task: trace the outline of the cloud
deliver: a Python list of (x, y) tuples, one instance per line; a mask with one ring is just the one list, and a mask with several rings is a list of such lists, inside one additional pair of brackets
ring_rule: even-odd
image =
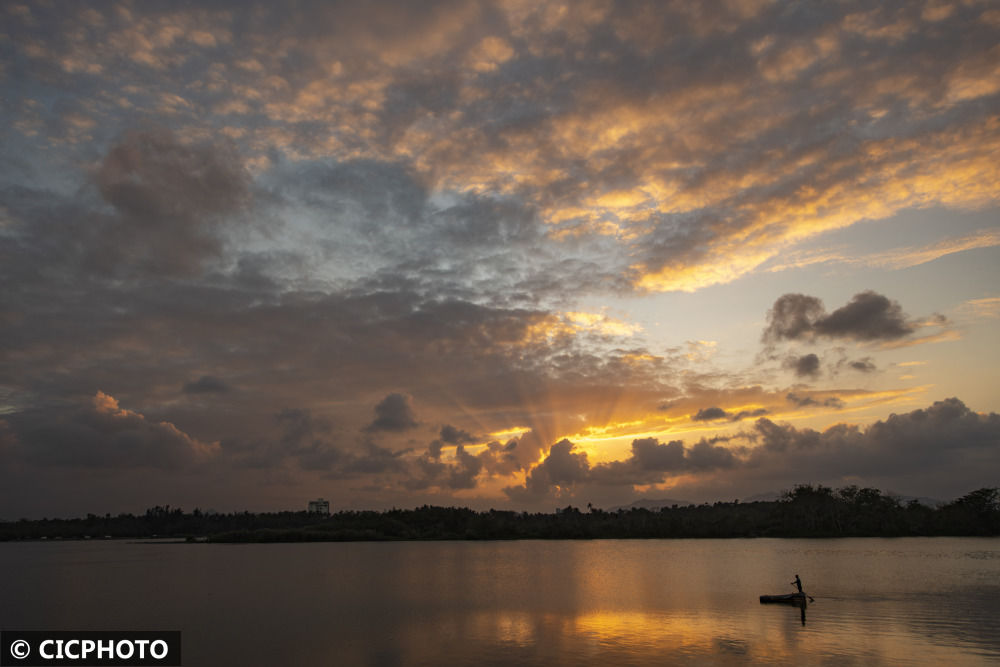
[(817, 355), (813, 353), (810, 353), (799, 357), (794, 356), (787, 359), (785, 363), (786, 367), (791, 368), (798, 377), (805, 377), (816, 378), (820, 373), (820, 361)]
[(695, 421), (710, 421), (725, 418), (729, 416), (727, 412), (721, 408), (717, 407), (712, 407), (701, 409), (691, 418)]
[(838, 424), (821, 432), (776, 424), (762, 417), (754, 427), (760, 443), (749, 455), (747, 464), (764, 467), (795, 466), (798, 472), (816, 480), (837, 481), (855, 476), (885, 485), (887, 480), (910, 480), (907, 484), (914, 484), (914, 475), (919, 477), (918, 486), (931, 483), (935, 476), (941, 477), (937, 485), (960, 489), (963, 484), (973, 486), (985, 480), (979, 472), (983, 465), (990, 466), (997, 458), (997, 446), (1000, 442), (1000, 414), (976, 414), (955, 397), (905, 414), (894, 414), (865, 428), (847, 424)]
[(482, 459), (466, 452), (462, 445), (458, 445), (456, 449), (456, 457), (457, 465), (452, 467), (448, 480), (448, 487), (452, 489), (468, 489), (475, 488), (477, 483), (476, 479), (483, 467), (483, 463)]
[[(599, 7), (558, 15), (544, 8), (449, 1), (430, 3), (418, 14), (378, 3), (357, 12), (316, 6), (292, 13), (260, 6), (248, 22), (225, 3), (212, 7), (81, 8), (72, 12), (37, 11), (33, 23), (11, 17), (14, 53), (30, 78), (76, 102), (73, 112), (25, 103), (11, 107), (11, 127), (26, 136), (103, 139), (99, 128), (73, 135), (99, 117), (123, 128), (151, 118), (184, 130), (186, 138), (233, 135), (256, 169), (308, 163), (391, 165), (413, 174), (425, 191), (521, 202), (545, 225), (530, 225), (540, 257), (567, 256), (619, 288), (692, 290), (733, 280), (823, 232), (931, 204), (964, 209), (994, 202), (996, 133), (986, 100), (1000, 88), (992, 63), (998, 31), (985, 6), (964, 8), (928, 25), (918, 8), (876, 12), (856, 1), (815, 9), (735, 5), (704, 16), (665, 4)], [(398, 209), (387, 216), (407, 240), (435, 233)], [(474, 218), (464, 218), (454, 232), (482, 234)], [(964, 239), (953, 245), (959, 249), (988, 241)], [(203, 73), (197, 82), (184, 77), (187, 70)], [(372, 188), (357, 182), (368, 204)]]
[[(938, 333), (900, 340), (883, 342), (879, 347), (882, 349), (898, 349), (908, 347), (913, 347), (919, 345), (943, 342), (949, 342), (961, 340), (962, 336), (960, 332), (953, 329), (949, 329)], [(940, 323), (935, 322), (926, 326), (932, 326)]]
[(400, 473), (406, 470), (405, 456), (409, 454), (411, 450), (393, 450), (378, 445), (371, 441), (365, 440), (359, 452), (353, 453), (335, 470), (327, 474), (330, 479), (338, 479), (363, 475), (379, 475), (389, 473)]
[(231, 387), (222, 379), (214, 376), (206, 375), (202, 375), (198, 380), (185, 383), (182, 388), (182, 392), (190, 394), (211, 393), (225, 393), (231, 391)]
[(734, 422), (751, 417), (758, 417), (768, 413), (768, 408), (757, 408), (750, 410), (741, 410), (737, 412), (729, 412), (719, 407), (713, 406), (714, 407), (700, 409), (695, 415), (691, 417), (692, 421), (714, 421), (724, 419)]
[(870, 357), (866, 357), (866, 358), (855, 360), (848, 363), (849, 367), (857, 371), (865, 373), (871, 373), (876, 371), (877, 369), (876, 365)]
[(324, 417), (315, 415), (310, 409), (287, 407), (270, 415), (262, 424), (256, 425), (253, 433), (242, 437), (233, 435), (222, 440), (221, 446), (225, 461), (236, 468), (271, 470), (282, 469), (289, 460), (303, 470), (328, 472), (341, 466), (348, 457), (341, 443), (335, 435), (333, 423)]
[[(687, 447), (680, 439), (661, 444), (655, 437), (633, 440), (631, 456), (622, 463), (623, 469), (656, 474), (646, 479), (656, 482), (661, 481), (666, 477), (659, 473), (675, 473), (685, 471), (706, 471), (732, 467), (736, 461), (734, 453), (724, 446), (717, 443), (728, 441), (727, 437), (703, 438), (693, 445)], [(603, 482), (602, 476), (616, 468), (616, 463), (597, 465), (594, 470), (596, 480)], [(641, 483), (643, 476), (639, 476), (636, 483)]]
[(655, 438), (634, 439), (631, 446), (632, 452), (631, 461), (640, 469), (660, 472), (679, 469), (683, 465), (685, 450), (682, 441), (673, 441), (662, 444)]
[(430, 460), (439, 461), (442, 453), (444, 443), (439, 439), (430, 442), (428, 446), (427, 456)]
[(462, 445), (476, 442), (477, 438), (466, 431), (458, 428), (449, 424), (445, 424), (440, 431), (440, 438), (431, 442), (428, 447), (428, 455), (431, 459), (436, 461), (440, 459), (444, 444), (461, 446)]
[(813, 406), (824, 407), (829, 407), (837, 409), (843, 408), (845, 404), (843, 400), (836, 396), (829, 396), (818, 398), (812, 396), (789, 392), (786, 397), (789, 402), (799, 407), (809, 407)]
[(1000, 297), (988, 297), (984, 298), (968, 300), (961, 304), (957, 309), (961, 316), (973, 319), (1000, 319)]
[(837, 250), (826, 249), (818, 252), (796, 253), (790, 257), (784, 256), (768, 267), (768, 271), (775, 272), (817, 264), (835, 263), (888, 268), (897, 270), (921, 265), (949, 255), (975, 249), (995, 247), (1000, 244), (1000, 232), (989, 230), (981, 230), (961, 237), (945, 239), (920, 246), (910, 246), (897, 248), (890, 251), (875, 253), (861, 256), (849, 255)]
[(346, 456), (333, 437), (333, 424), (327, 419), (315, 416), (310, 410), (299, 408), (286, 408), (275, 414), (275, 419), (281, 430), (277, 455), (281, 458), (296, 458), (302, 469), (328, 471), (343, 462)]
[(440, 437), (442, 442), (455, 445), (466, 444), (474, 442), (478, 439), (468, 432), (446, 423), (440, 430)]
[[(928, 408), (888, 417), (866, 427), (841, 423), (820, 431), (778, 423), (763, 417), (756, 421), (752, 429), (687, 445), (679, 440), (662, 443), (655, 438), (634, 439), (629, 458), (591, 465), (585, 453), (574, 451), (574, 444), (565, 439), (551, 449), (548, 456), (529, 471), (524, 485), (504, 489), (511, 499), (526, 500), (555, 495), (580, 498), (597, 492), (598, 488), (658, 484), (673, 478), (694, 486), (711, 485), (716, 478), (726, 485), (741, 485), (769, 480), (773, 484), (794, 484), (804, 478), (835, 484), (861, 479), (889, 488), (913, 484), (912, 477), (919, 474), (921, 485), (938, 478), (937, 487), (954, 493), (989, 482), (982, 463), (1000, 463), (1000, 414), (976, 414), (956, 398), (935, 402)], [(815, 400), (788, 394), (801, 405), (818, 404)], [(725, 470), (726, 478), (716, 476)]]
[(552, 445), (544, 460), (533, 468), (526, 477), (524, 487), (508, 487), (505, 491), (510, 495), (515, 496), (524, 492), (537, 496), (547, 494), (553, 486), (561, 486), (568, 487), (587, 479), (591, 469), (586, 452), (574, 452), (575, 445), (568, 440), (564, 439)]
[(274, 471), (289, 470), (288, 463), (299, 470), (320, 474), (325, 480), (348, 480), (366, 476), (401, 475), (408, 471), (407, 459), (412, 455), (412, 448), (392, 449), (380, 445), (367, 435), (352, 442), (345, 439), (342, 427), (326, 417), (306, 408), (288, 407), (271, 416), (276, 430), (267, 427), (264, 435), (240, 439), (223, 440), (222, 447), (226, 461), (237, 467)]
[(777, 299), (767, 315), (768, 324), (763, 334), (763, 340), (770, 344), (785, 340), (812, 340), (819, 337), (860, 341), (894, 341), (914, 333), (916, 326), (903, 313), (900, 305), (884, 296), (872, 291), (865, 291), (855, 295), (848, 304), (827, 315), (821, 301), (815, 297), (799, 294), (785, 294)]
[(413, 429), (419, 425), (413, 410), (410, 397), (403, 394), (393, 393), (388, 395), (375, 406), (375, 419), (364, 429), (368, 431), (380, 431), (399, 432)]
[(182, 431), (170, 422), (149, 420), (142, 414), (121, 407), (114, 397), (98, 390), (88, 405), (70, 405), (44, 410), (30, 410), (9, 415), (6, 419), (16, 442), (16, 450), (23, 460), (32, 465), (45, 467), (125, 469), (138, 468), (179, 469), (196, 467), (215, 459), (220, 453), (219, 444), (202, 442)]
[(872, 291), (866, 291), (855, 295), (848, 304), (817, 320), (814, 325), (815, 330), (819, 335), (835, 338), (845, 338), (864, 341), (875, 340), (894, 340), (910, 334), (914, 331), (914, 327), (907, 319), (898, 303)]
[(217, 144), (185, 145), (168, 131), (159, 129), (150, 131), (130, 131), (109, 151), (95, 174), (95, 182), (102, 198), (115, 209), (117, 215), (107, 219), (107, 229), (103, 230), (92, 261), (112, 272), (126, 268), (134, 272), (174, 275), (190, 275), (200, 270), (203, 260), (221, 257), (223, 242), (220, 233), (221, 225), (249, 202), (249, 180), (238, 154), (232, 146)]
[(533, 470), (528, 479), (534, 479), (536, 484), (544, 483), (556, 485), (570, 485), (585, 478), (589, 465), (586, 453), (582, 452), (577, 453), (573, 452), (574, 446), (569, 440), (564, 439), (552, 446), (546, 459)]
[(765, 408), (756, 408), (758, 409), (740, 411), (730, 415), (730, 420), (735, 422), (747, 418), (759, 417), (766, 414), (770, 411)]
[(442, 440), (436, 440), (431, 442), (426, 453), (413, 460), (402, 483), (407, 488), (413, 490), (423, 490), (433, 488), (449, 490), (476, 489), (482, 481), (495, 477), (509, 477), (516, 472), (523, 469), (515, 454), (519, 443), (515, 438), (504, 444), (492, 440), (476, 454), (470, 453), (461, 442), (456, 446), (454, 457), (450, 459), (443, 458), (441, 452)]
[(778, 298), (767, 314), (768, 325), (763, 334), (764, 342), (776, 342), (782, 340), (795, 340), (809, 337), (814, 334), (816, 320), (824, 316), (825, 310), (821, 300), (817, 298), (801, 294), (785, 294)]
[(575, 444), (565, 439), (553, 445), (546, 457), (529, 471), (523, 486), (505, 487), (504, 492), (513, 499), (523, 499), (548, 495), (555, 487), (571, 493), (573, 488), (589, 484), (603, 486), (624, 486), (660, 483), (669, 476), (686, 472), (708, 471), (729, 468), (737, 464), (736, 454), (718, 443), (726, 438), (703, 439), (689, 448), (678, 440), (662, 443), (657, 438), (639, 438), (632, 441), (630, 457), (624, 460), (590, 465), (586, 452), (574, 452)]

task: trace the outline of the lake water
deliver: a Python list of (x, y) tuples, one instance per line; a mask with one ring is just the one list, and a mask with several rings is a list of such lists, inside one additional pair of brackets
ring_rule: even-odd
[[(661, 665), (665, 664), (930, 665), (1000, 664), (1000, 538), (814, 539), (339, 543), (218, 545), (204, 544), (138, 544), (115, 541), (0, 543), (0, 630), (182, 630), (184, 665)], [(793, 606), (759, 604), (758, 595), (792, 592), (789, 583), (797, 572), (815, 601), (804, 612)]]

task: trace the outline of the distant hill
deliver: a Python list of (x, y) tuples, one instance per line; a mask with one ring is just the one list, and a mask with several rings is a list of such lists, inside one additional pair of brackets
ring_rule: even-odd
[(616, 512), (620, 510), (627, 511), (633, 509), (644, 509), (652, 511), (658, 511), (665, 507), (669, 508), (674, 506), (683, 507), (694, 504), (686, 500), (641, 498), (628, 505), (614, 507), (609, 509), (610, 512)]

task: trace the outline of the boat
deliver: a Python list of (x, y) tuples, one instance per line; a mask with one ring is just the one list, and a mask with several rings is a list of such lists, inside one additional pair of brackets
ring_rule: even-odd
[(760, 596), (760, 603), (777, 603), (806, 604), (807, 596), (804, 592), (799, 592), (795, 593), (780, 595), (764, 595)]

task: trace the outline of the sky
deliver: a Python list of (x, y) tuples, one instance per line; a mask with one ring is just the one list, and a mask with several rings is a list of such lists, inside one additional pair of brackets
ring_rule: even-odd
[(767, 497), (800, 484), (853, 485), (948, 500), (1000, 481), (1000, 7), (992, 2), (548, 2), (3, 2), (0, 6), (0, 519), (134, 512), (156, 505), (229, 511), (297, 510), (321, 496), (336, 510), (439, 505), (550, 511), (567, 505), (612, 508), (644, 498), (699, 502)]

